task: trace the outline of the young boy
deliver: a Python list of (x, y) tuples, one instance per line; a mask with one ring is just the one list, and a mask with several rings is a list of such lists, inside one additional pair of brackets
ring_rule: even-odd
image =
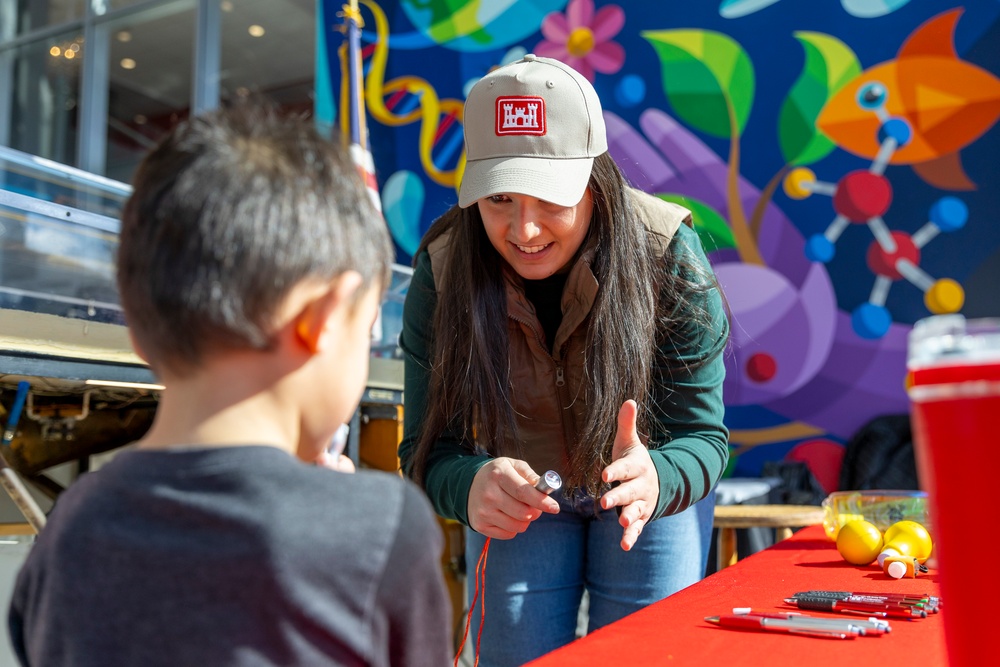
[(123, 451), (98, 471), (82, 476), (62, 494), (19, 575), (8, 616), (13, 647), (24, 665), (220, 666), (241, 665), (443, 665), (451, 662), (451, 611), (439, 564), (444, 541), (429, 505), (417, 487), (397, 476), (369, 471), (347, 474), (314, 465), (359, 401), (367, 377), (371, 329), (390, 268), (392, 249), (385, 225), (372, 208), (354, 166), (337, 145), (321, 138), (310, 122), (248, 107), (217, 112), (182, 123), (141, 164), (122, 221), (118, 265), (120, 296), (136, 349), (166, 386), (152, 428), (133, 450)]

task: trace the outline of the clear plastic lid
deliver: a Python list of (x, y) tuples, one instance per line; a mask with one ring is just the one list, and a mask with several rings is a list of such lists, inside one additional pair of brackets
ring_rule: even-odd
[(908, 343), (908, 360), (907, 365), (909, 369), (946, 364), (981, 362), (987, 360), (1000, 360), (1000, 318), (988, 318), (968, 319), (959, 314), (933, 316), (917, 321), (909, 334)]

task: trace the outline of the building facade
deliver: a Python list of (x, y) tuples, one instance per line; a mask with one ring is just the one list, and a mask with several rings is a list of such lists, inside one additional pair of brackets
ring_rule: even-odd
[(181, 118), (239, 96), (262, 93), (284, 107), (313, 111), (316, 0), (0, 0), (0, 144), (127, 183), (140, 157)]

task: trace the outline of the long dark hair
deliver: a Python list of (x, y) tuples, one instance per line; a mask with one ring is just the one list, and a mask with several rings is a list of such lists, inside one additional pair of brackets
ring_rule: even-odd
[[(670, 374), (679, 366), (692, 326), (712, 326), (702, 295), (717, 287), (713, 276), (691, 260), (681, 241), (671, 242), (647, 228), (629, 192), (628, 185), (609, 153), (595, 159), (589, 184), (593, 199), (592, 221), (580, 253), (592, 251), (592, 270), (600, 286), (589, 317), (586, 364), (588, 415), (577, 443), (570, 443), (568, 475), (563, 484), (568, 493), (581, 488), (595, 497), (602, 491), (601, 470), (610, 463), (619, 407), (629, 398), (640, 406), (638, 430), (648, 437), (659, 427), (651, 403), (656, 385), (669, 390)], [(517, 421), (510, 397), (509, 350), (504, 262), (487, 237), (477, 205), (464, 209), (455, 207), (435, 222), (425, 235), (415, 257), (446, 231), (451, 234), (434, 316), (428, 406), (410, 474), (421, 483), (429, 455), (444, 430), (456, 430), (466, 443), (496, 455), (501, 443), (517, 443)], [(660, 349), (669, 341), (677, 354), (663, 355)]]

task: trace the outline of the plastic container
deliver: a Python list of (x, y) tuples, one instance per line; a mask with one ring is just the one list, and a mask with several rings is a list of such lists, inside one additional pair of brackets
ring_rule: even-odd
[(931, 531), (926, 492), (906, 490), (865, 490), (863, 491), (839, 491), (829, 494), (821, 504), (825, 513), (823, 525), (828, 538), (835, 542), (841, 526), (852, 519), (863, 519), (875, 525), (883, 533), (887, 528), (898, 521), (909, 520), (919, 523)]
[(929, 493), (928, 505), (937, 530), (932, 532), (942, 597), (948, 600), (949, 612), (943, 620), (950, 667), (977, 667), (983, 663), (982, 656), (993, 647), (991, 638), (996, 629), (995, 601), (1000, 597), (1000, 579), (992, 569), (979, 567), (968, 558), (996, 501), (996, 472), (1000, 466), (1000, 451), (997, 422), (1000, 411), (1000, 318), (967, 319), (960, 315), (938, 315), (916, 321), (908, 339), (908, 390), (917, 469), (921, 487)]

